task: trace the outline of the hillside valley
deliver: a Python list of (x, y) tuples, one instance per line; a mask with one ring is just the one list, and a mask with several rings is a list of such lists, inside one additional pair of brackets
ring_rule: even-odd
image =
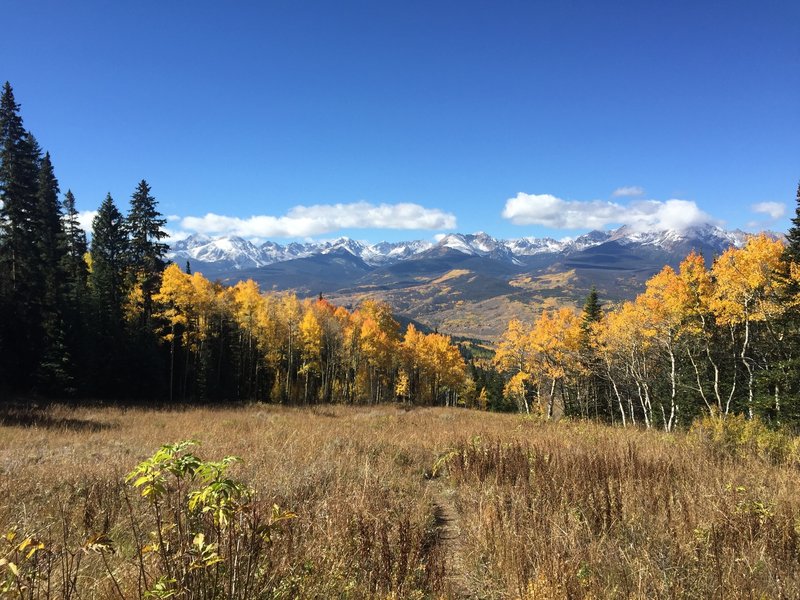
[(229, 284), (248, 278), (257, 282), (263, 290), (277, 291), (290, 290), (303, 297), (321, 295), (350, 309), (367, 296), (387, 301), (401, 317), (453, 335), (492, 340), (501, 334), (511, 317), (531, 321), (542, 309), (580, 303), (594, 285), (604, 302), (617, 303), (641, 293), (646, 280), (667, 265), (676, 266), (691, 250), (700, 253), (708, 262), (731, 246), (742, 246), (747, 234), (708, 225), (680, 231), (671, 230), (643, 233), (624, 227), (611, 231), (593, 231), (573, 240), (560, 241), (548, 238), (496, 239), (485, 233), (447, 235), (437, 243), (422, 241), (368, 244), (347, 238), (318, 243), (280, 245), (270, 241), (259, 246), (239, 237), (209, 238), (195, 235), (174, 244), (167, 256), (181, 266), (188, 261), (192, 269)]

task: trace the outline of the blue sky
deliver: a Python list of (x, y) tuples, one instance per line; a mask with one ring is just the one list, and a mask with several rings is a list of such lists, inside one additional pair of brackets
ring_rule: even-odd
[(800, 47), (798, 2), (408, 2), (62, 2), (3, 2), (4, 25), (0, 41), (0, 80), (11, 81), (26, 124), (51, 154), (63, 189), (72, 188), (81, 210), (95, 210), (109, 190), (123, 211), (139, 179), (148, 179), (173, 232), (235, 233), (275, 241), (345, 235), (370, 241), (429, 238), (446, 231), (485, 231), (498, 237), (551, 236), (558, 238), (628, 223), (647, 229), (711, 221), (732, 228), (786, 230), (800, 174)]

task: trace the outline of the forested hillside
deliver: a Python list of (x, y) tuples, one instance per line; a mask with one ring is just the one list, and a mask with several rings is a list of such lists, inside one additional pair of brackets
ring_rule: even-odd
[(615, 423), (663, 427), (668, 432), (680, 424), (685, 425), (701, 413), (758, 415), (775, 422), (796, 422), (800, 409), (798, 365), (800, 285), (797, 257), (800, 253), (800, 213), (785, 243), (763, 235), (751, 237), (742, 249), (729, 248), (708, 269), (702, 257), (693, 253), (684, 260), (677, 271), (668, 266), (647, 281), (645, 293), (605, 312), (594, 292), (588, 296), (582, 314), (567, 308), (545, 312), (531, 326), (512, 320), (500, 343), (495, 362), (508, 378), (505, 395), (516, 398), (521, 410), (537, 411), (550, 417), (559, 412), (582, 417), (598, 417)]

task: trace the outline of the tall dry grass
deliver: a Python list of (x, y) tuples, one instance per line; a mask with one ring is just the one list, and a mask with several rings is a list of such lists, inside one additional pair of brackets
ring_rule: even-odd
[[(244, 458), (229, 473), (255, 490), (250, 507), (265, 516), (273, 504), (298, 516), (277, 525), (261, 555), (251, 598), (509, 598), (798, 597), (798, 543), (800, 478), (793, 467), (775, 466), (758, 457), (719, 453), (697, 436), (614, 429), (587, 423), (541, 424), (521, 417), (452, 409), (351, 408), (336, 405), (304, 410), (270, 406), (157, 410), (53, 406), (36, 410), (5, 410), (0, 418), (0, 535), (12, 531), (43, 546), (26, 568), (39, 574), (23, 590), (9, 586), (9, 597), (134, 598), (156, 590), (162, 567), (154, 557), (140, 563), (140, 545), (154, 527), (147, 501), (124, 480), (127, 473), (164, 443), (193, 438), (203, 442), (196, 452), (209, 460), (232, 454)], [(180, 597), (221, 597), (223, 586), (165, 587)], [(13, 543), (0, 540), (0, 557), (11, 557)], [(7, 566), (0, 566), (0, 581), (12, 579)]]

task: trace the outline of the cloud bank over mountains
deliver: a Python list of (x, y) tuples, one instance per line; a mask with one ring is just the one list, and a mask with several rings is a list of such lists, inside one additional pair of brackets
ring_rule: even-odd
[(700, 209), (695, 202), (675, 199), (665, 201), (651, 200), (637, 200), (624, 204), (616, 202), (599, 200), (585, 201), (564, 200), (549, 194), (532, 194), (520, 193), (515, 197), (507, 200), (502, 216), (517, 225), (539, 225), (557, 229), (603, 229), (611, 225), (626, 225), (637, 231), (685, 230), (690, 227), (706, 224), (719, 225), (720, 221)]
[[(192, 234), (211, 236), (234, 236), (255, 241), (279, 238), (310, 239), (347, 230), (410, 230), (438, 232), (453, 231), (457, 226), (457, 215), (439, 208), (430, 208), (414, 203), (375, 204), (365, 201), (348, 203), (299, 205), (290, 209), (283, 215), (254, 215), (246, 218), (213, 213), (197, 216), (168, 215), (166, 230), (173, 241), (181, 240)], [(646, 193), (639, 185), (616, 188), (611, 195), (614, 200), (566, 200), (551, 194), (532, 194), (521, 192), (506, 201), (501, 214), (509, 223), (519, 226), (540, 226), (558, 230), (601, 230), (622, 226), (640, 232), (673, 230), (680, 231), (702, 225), (722, 226), (723, 222), (704, 211), (694, 201), (678, 199), (658, 200), (640, 198)], [(786, 205), (779, 202), (760, 202), (750, 205), (751, 211), (771, 221), (752, 221), (748, 225), (764, 227), (786, 215)], [(83, 211), (80, 215), (81, 226), (90, 232), (96, 211)]]
[(456, 228), (456, 216), (439, 209), (431, 209), (412, 203), (385, 204), (375, 205), (367, 202), (305, 206), (296, 206), (283, 216), (256, 215), (245, 219), (209, 213), (202, 217), (184, 217), (180, 223), (183, 229), (209, 235), (234, 235), (246, 238), (283, 238), (310, 237), (327, 234), (344, 229), (447, 230)]

